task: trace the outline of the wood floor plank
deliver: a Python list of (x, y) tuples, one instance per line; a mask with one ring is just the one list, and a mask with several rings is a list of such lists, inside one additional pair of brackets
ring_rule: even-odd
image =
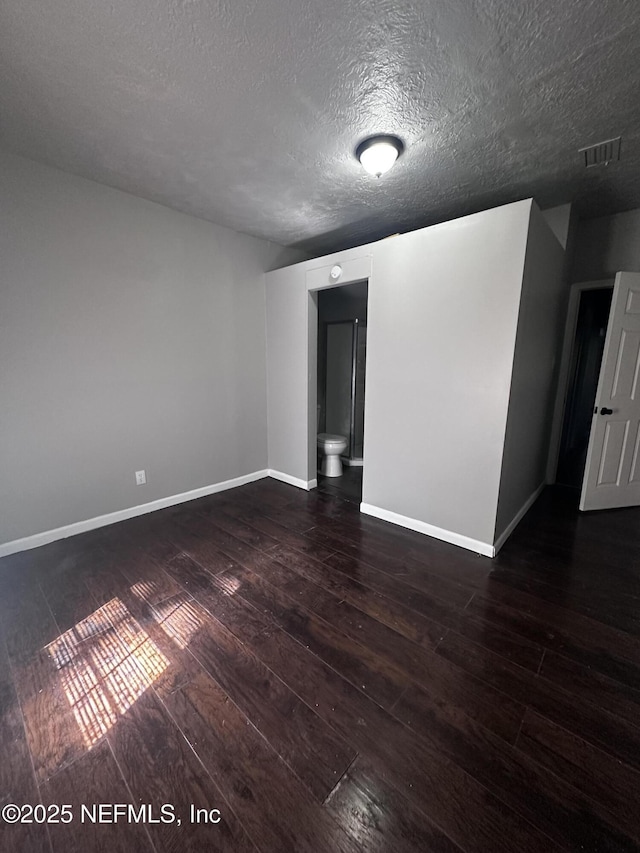
[(435, 749), (442, 752), (482, 784), (495, 793), (516, 812), (536, 824), (560, 845), (569, 850), (590, 849), (610, 849), (634, 851), (636, 842), (619, 831), (614, 821), (607, 821), (577, 789), (549, 773), (544, 768), (513, 749), (468, 716), (438, 700), (425, 690), (411, 687), (394, 707), (394, 714), (423, 738)]
[(370, 588), (416, 612), (433, 622), (462, 634), (511, 660), (536, 672), (542, 658), (543, 648), (518, 635), (503, 628), (475, 618), (465, 610), (461, 610), (449, 603), (418, 589), (397, 582), (393, 576), (367, 565), (360, 560), (337, 553), (325, 561), (331, 568), (348, 576), (355, 576)]
[(312, 513), (318, 525), (324, 519), (338, 519), (343, 521), (349, 518), (358, 519), (360, 514), (358, 508), (351, 502), (333, 494), (328, 494), (319, 488), (302, 494), (293, 496), (290, 502), (284, 505), (285, 510), (292, 508), (299, 512)]
[(265, 478), (249, 484), (245, 490), (247, 494), (256, 499), (263, 505), (283, 508), (299, 497), (299, 492), (296, 487), (287, 484), (272, 478)]
[[(391, 598), (399, 601), (416, 610), (426, 616), (444, 624), (452, 615), (460, 610), (452, 602), (442, 599), (428, 591), (421, 590), (396, 578), (392, 573), (371, 564), (366, 560), (354, 555), (337, 552), (325, 560), (325, 563), (335, 570), (354, 577), (359, 577), (363, 582)], [(471, 591), (467, 596), (465, 591), (463, 608), (471, 597)], [(325, 539), (327, 534), (322, 534), (321, 539)]]
[(409, 683), (409, 678), (395, 665), (321, 619), (315, 618), (310, 611), (305, 610), (262, 578), (246, 569), (241, 569), (219, 577), (217, 582), (231, 584), (236, 587), (235, 594), (250, 603), (262, 612), (269, 614), (270, 618), (296, 640), (319, 656), (384, 707), (390, 707)]
[(241, 519), (233, 515), (225, 513), (223, 510), (215, 509), (205, 515), (206, 518), (214, 523), (216, 527), (228, 533), (248, 545), (262, 551), (269, 551), (278, 545), (278, 541), (270, 535), (253, 526), (248, 525)]
[(171, 597), (180, 592), (180, 588), (162, 568), (154, 558), (143, 550), (138, 550), (137, 552), (113, 561), (112, 566), (124, 575), (128, 581), (131, 589), (139, 599), (152, 605)]
[[(118, 720), (108, 736), (119, 767), (136, 803), (150, 804), (158, 814), (163, 803), (172, 807), (166, 818), (176, 817), (172, 822), (147, 824), (146, 828), (157, 853), (176, 853), (180, 851), (199, 853), (205, 849), (219, 853), (256, 853), (256, 848), (244, 831), (239, 821), (182, 734), (159, 701), (152, 693), (147, 693)], [(219, 810), (219, 823), (211, 824), (192, 820), (193, 809)]]
[(0, 743), (2, 743), (2, 760), (0, 764), (0, 805), (6, 803), (29, 802), (33, 803), (37, 791), (20, 708), (12, 683), (0, 677)]
[[(165, 565), (166, 571), (182, 588), (193, 594), (200, 590), (205, 590), (210, 588), (212, 573), (193, 560), (186, 554), (180, 554)], [(238, 566), (233, 560), (225, 559), (225, 564), (229, 569)]]
[[(508, 740), (515, 740), (524, 711), (524, 706), (498, 695), (475, 678), (471, 678), (460, 669), (442, 664), (442, 659), (428, 649), (420, 648), (365, 614), (320, 589), (279, 564), (277, 560), (264, 569), (264, 577), (278, 590), (283, 592), (307, 610), (313, 612), (326, 622), (339, 629), (356, 642), (374, 652), (380, 660), (399, 670), (415, 683), (428, 683), (434, 692), (460, 707), (470, 708), (473, 717)], [(286, 631), (287, 627), (280, 617), (279, 622)]]
[[(95, 603), (95, 613), (99, 615), (110, 612), (114, 605), (121, 601), (123, 596), (129, 593), (132, 587), (131, 583), (119, 569), (120, 562), (115, 564), (107, 560), (104, 564), (93, 566), (86, 570), (83, 576), (86, 587)], [(136, 590), (141, 594), (146, 594), (155, 599), (155, 591), (150, 587), (137, 587)]]
[[(367, 617), (356, 611), (352, 630), (349, 629), (349, 619), (341, 617), (321, 589), (314, 587), (316, 598), (324, 599), (324, 611), (321, 615), (341, 624), (342, 632), (337, 632), (325, 619), (315, 620), (308, 610), (302, 610), (281, 594), (280, 590), (296, 595), (286, 582), (298, 577), (290, 573), (284, 578), (282, 566), (274, 584), (265, 584), (263, 579), (246, 570), (217, 576), (214, 582), (234, 588), (234, 596), (243, 598), (271, 617), (281, 628), (332, 666), (359, 689), (363, 690), (385, 707), (390, 707), (411, 680), (426, 681), (434, 685), (434, 690), (456, 704), (470, 707), (472, 714), (509, 741), (515, 739), (524, 711), (524, 706), (494, 692), (478, 679), (468, 676), (461, 670), (450, 666), (434, 655), (428, 655), (378, 625), (379, 637), (375, 636), (376, 626), (372, 624), (368, 634), (363, 635), (362, 627)], [(344, 635), (345, 629), (353, 641), (349, 643)], [(276, 571), (277, 563), (270, 571)]]
[[(609, 589), (616, 593), (640, 593), (640, 584), (633, 570), (633, 561), (637, 556), (637, 513), (632, 509), (620, 509), (614, 514), (599, 516), (592, 513), (582, 516), (576, 514), (577, 495), (574, 491), (571, 501), (558, 501), (559, 489), (552, 489), (543, 495), (534, 511), (529, 513), (501, 554), (495, 565), (524, 570), (562, 589), (568, 578), (566, 570), (571, 568), (572, 561), (577, 557), (584, 569), (574, 580), (581, 586), (602, 582), (605, 577), (615, 577), (616, 583)], [(603, 565), (607, 569), (603, 577)]]
[(271, 518), (253, 511), (240, 514), (239, 518), (247, 524), (268, 535), (276, 541), (275, 549), (283, 546), (311, 556), (321, 561), (330, 556), (333, 552), (327, 548), (317, 545), (301, 534), (289, 529)]
[(392, 785), (418, 808), (423, 809), (432, 821), (463, 849), (477, 853), (481, 851), (553, 850), (561, 849), (526, 821), (515, 815), (512, 811), (442, 754), (418, 743), (413, 735), (400, 723), (320, 661), (307, 653), (290, 648), (284, 636), (274, 634), (263, 638), (257, 651), (270, 668), (286, 679), (302, 698), (309, 702), (315, 700), (318, 711), (335, 729), (351, 739), (355, 746)]
[(168, 709), (250, 837), (263, 853), (315, 853), (321, 849), (345, 853), (355, 853), (359, 848), (302, 786), (295, 784), (285, 764), (227, 697), (220, 687), (207, 675), (203, 674), (165, 700)]
[[(620, 540), (616, 540), (612, 547), (589, 537), (560, 545), (549, 543), (548, 538), (538, 530), (537, 534), (521, 544), (514, 550), (511, 546), (494, 561), (492, 576), (498, 579), (519, 576), (523, 579), (532, 579), (544, 585), (565, 593), (569, 585), (578, 592), (580, 600), (587, 601), (586, 596), (591, 597), (590, 605), (599, 604), (609, 610), (612, 602), (630, 600), (637, 601), (640, 596), (640, 582), (631, 567), (638, 555), (631, 549), (627, 549)], [(577, 560), (580, 564), (580, 573), (576, 576), (574, 569)]]
[(272, 508), (262, 506), (261, 510), (267, 517), (272, 519), (278, 523), (285, 525), (288, 529), (303, 534), (316, 526), (318, 522), (317, 517), (313, 514), (294, 504), (288, 504), (284, 509), (280, 508), (276, 510)]
[(28, 660), (13, 667), (16, 688), (24, 720), (27, 740), (32, 757), (37, 780), (41, 783), (83, 754), (87, 746), (78, 721), (83, 709), (76, 699), (83, 680), (71, 660), (70, 652), (61, 639), (31, 656)]
[(540, 670), (540, 676), (566, 689), (569, 685), (573, 695), (578, 699), (582, 699), (628, 721), (640, 728), (640, 690), (628, 686), (561, 655), (547, 651)]
[(75, 573), (73, 579), (62, 580), (58, 577), (46, 579), (40, 584), (60, 632), (63, 633), (89, 617), (97, 608), (96, 601), (85, 583), (85, 573), (91, 569), (84, 565), (80, 572)]
[(227, 627), (240, 640), (248, 643), (259, 642), (262, 637), (274, 631), (277, 627), (271, 618), (235, 594), (230, 586), (227, 590), (215, 583), (213, 578), (209, 589), (198, 590), (195, 597), (199, 604), (215, 618)]
[[(291, 568), (291, 561), (284, 563), (279, 552), (273, 561), (263, 568), (262, 577), (267, 580), (292, 599), (343, 630), (355, 639), (375, 650), (382, 649), (388, 652), (396, 647), (398, 656), (408, 659), (417, 652), (406, 638), (360, 608), (347, 601), (342, 593), (348, 593), (350, 585), (346, 582), (330, 591), (322, 584), (310, 579), (309, 560), (295, 561), (297, 571)], [(441, 628), (432, 632), (421, 632), (422, 644), (417, 644), (423, 649), (434, 649), (446, 632)], [(366, 603), (366, 593), (357, 600)], [(369, 590), (369, 598), (374, 599), (377, 595)], [(300, 570), (301, 562), (305, 562), (305, 569)], [(431, 627), (431, 623), (427, 623), (427, 630)]]
[(396, 790), (386, 783), (371, 766), (358, 759), (345, 775), (327, 802), (327, 809), (354, 839), (366, 853), (416, 853), (421, 850), (433, 853), (460, 853), (461, 848), (452, 841), (421, 812)]
[[(54, 853), (131, 853), (135, 850), (141, 853), (153, 853), (154, 849), (144, 826), (121, 817), (116, 823), (104, 822), (92, 822), (89, 818), (82, 819), (81, 806), (93, 807), (102, 804), (116, 804), (135, 805), (121, 775), (107, 742), (105, 740), (70, 766), (56, 775), (40, 788), (44, 805), (71, 805), (73, 817), (73, 822), (52, 824), (48, 826)], [(105, 821), (109, 818), (105, 811)]]
[(402, 556), (403, 559), (417, 563), (430, 573), (473, 589), (483, 584), (491, 569), (491, 564), (477, 554), (460, 548), (453, 549), (445, 542), (428, 537), (426, 538), (421, 534), (368, 515), (351, 513), (344, 519), (360, 535), (365, 534), (371, 536), (371, 542), (383, 542), (391, 552)]
[(347, 555), (353, 552), (353, 546), (357, 544), (359, 556), (365, 561), (400, 578), (405, 582), (420, 589), (425, 589), (444, 598), (452, 598), (462, 605), (487, 575), (490, 567), (478, 555), (458, 549), (455, 553), (444, 543), (431, 539), (426, 543), (420, 534), (398, 528), (386, 522), (359, 514), (349, 516), (336, 524), (334, 519), (319, 519), (318, 527), (333, 536), (337, 535), (348, 549), (340, 549)]
[(273, 559), (327, 590), (340, 600), (348, 603), (410, 640), (426, 648), (434, 648), (448, 631), (444, 626), (427, 619), (416, 612), (365, 585), (360, 579), (335, 571), (323, 563), (304, 555), (286, 545), (273, 551)]
[(614, 717), (592, 705), (573, 697), (571, 693), (546, 681), (467, 641), (463, 638), (449, 633), (436, 652), (490, 684), (517, 701), (521, 701), (556, 723), (581, 736), (593, 744), (637, 768), (640, 768), (640, 729), (620, 718)]
[(640, 845), (640, 826), (638, 820), (638, 807), (640, 787), (640, 772), (632, 768), (536, 713), (527, 709), (516, 748), (531, 757), (550, 772), (570, 782), (602, 809), (612, 823), (626, 833)]
[(190, 605), (190, 616), (199, 621), (201, 626), (189, 644), (190, 651), (299, 778), (321, 803), (356, 756), (356, 752), (341, 739), (243, 644), (220, 623), (207, 617), (206, 612), (195, 602)]
[(640, 634), (640, 619), (637, 599), (629, 597), (622, 598), (601, 595), (595, 596), (591, 593), (572, 590), (569, 600), (565, 590), (540, 581), (536, 578), (506, 569), (501, 569), (494, 572), (494, 576), (502, 582), (557, 606), (562, 606), (572, 611), (628, 633), (637, 638)]
[(47, 602), (39, 586), (35, 584), (26, 593), (21, 587), (13, 593), (0, 599), (0, 627), (5, 640), (7, 652), (12, 665), (17, 665), (28, 661), (32, 656), (57, 638), (60, 632), (52, 616)]
[[(27, 804), (34, 806), (41, 802), (32, 765), (21, 712), (10, 669), (5, 645), (0, 632), (0, 742), (1, 750), (0, 771), (0, 808), (8, 804), (22, 805)], [(0, 819), (0, 850), (33, 851), (37, 853), (50, 853), (49, 838), (45, 827), (30, 824), (17, 824), (11, 825)]]
[(184, 552), (195, 561), (213, 574), (232, 568), (238, 563), (257, 569), (271, 559), (268, 552), (262, 552), (217, 527), (209, 520), (201, 519), (191, 531), (188, 538), (183, 537), (173, 540), (180, 544)]
[(467, 610), (489, 623), (494, 624), (583, 664), (631, 686), (640, 687), (640, 641), (623, 632), (560, 606), (543, 601), (519, 590), (513, 590), (498, 581), (492, 580), (483, 591), (469, 603)]

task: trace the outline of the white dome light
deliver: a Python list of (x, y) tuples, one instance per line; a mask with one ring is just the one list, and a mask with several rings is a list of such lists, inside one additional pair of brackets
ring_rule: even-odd
[(394, 164), (396, 160), (403, 150), (403, 145), (400, 139), (394, 136), (374, 136), (363, 141), (356, 150), (356, 156), (365, 170), (373, 176), (378, 177), (387, 172)]

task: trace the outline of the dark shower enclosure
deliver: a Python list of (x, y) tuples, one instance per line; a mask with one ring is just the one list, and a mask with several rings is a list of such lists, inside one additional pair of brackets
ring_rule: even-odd
[(363, 453), (366, 356), (367, 325), (357, 320), (324, 322), (320, 341), (319, 376), (320, 432), (342, 435), (348, 438), (347, 457), (353, 461), (361, 461)]

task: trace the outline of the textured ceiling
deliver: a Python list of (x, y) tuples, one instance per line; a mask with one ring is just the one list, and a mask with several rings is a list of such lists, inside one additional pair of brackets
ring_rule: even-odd
[[(5, 0), (0, 6), (0, 145), (28, 157), (236, 229), (319, 254), (531, 195), (544, 207), (575, 200), (584, 217), (640, 207), (640, 3), (636, 0), (187, 0), (54, 0)], [(407, 150), (393, 170), (378, 181), (365, 174), (352, 155), (358, 141), (375, 132), (396, 133), (404, 139)], [(622, 134), (622, 162), (586, 171), (579, 161), (578, 147)]]

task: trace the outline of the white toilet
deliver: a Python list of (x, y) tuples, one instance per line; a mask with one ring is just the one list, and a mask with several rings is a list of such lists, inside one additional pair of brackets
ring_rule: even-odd
[(347, 449), (348, 440), (343, 436), (325, 433), (319, 433), (317, 436), (317, 445), (323, 456), (321, 468), (321, 474), (330, 477), (337, 477), (342, 475), (342, 466), (340, 455)]

